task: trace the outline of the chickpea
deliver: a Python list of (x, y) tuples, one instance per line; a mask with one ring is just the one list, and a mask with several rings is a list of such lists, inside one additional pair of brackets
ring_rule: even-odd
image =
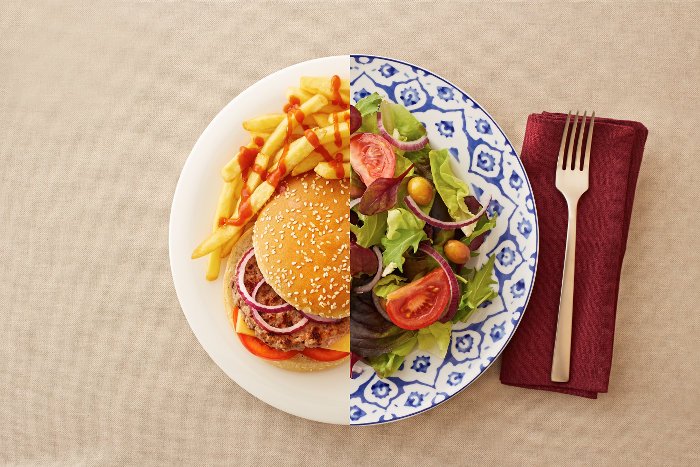
[(470, 250), (468, 246), (458, 240), (450, 240), (445, 243), (444, 248), (444, 253), (448, 260), (456, 264), (465, 264), (470, 258)]
[(430, 182), (424, 177), (417, 176), (412, 178), (409, 182), (407, 187), (409, 195), (415, 200), (418, 205), (423, 206), (429, 205), (433, 198), (434, 194), (434, 190)]

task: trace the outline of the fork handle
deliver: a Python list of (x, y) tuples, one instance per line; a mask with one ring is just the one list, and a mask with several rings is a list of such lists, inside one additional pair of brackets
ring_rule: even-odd
[(574, 200), (567, 200), (569, 213), (568, 218), (567, 243), (566, 247), (562, 283), (556, 335), (554, 347), (551, 376), (551, 382), (569, 382), (571, 347), (574, 285), (577, 209), (578, 199)]

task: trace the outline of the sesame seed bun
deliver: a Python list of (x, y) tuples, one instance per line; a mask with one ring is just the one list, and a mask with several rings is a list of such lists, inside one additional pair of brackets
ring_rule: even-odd
[(349, 184), (347, 180), (325, 180), (312, 173), (306, 176), (287, 179), (286, 187), (261, 210), (254, 227), (253, 240), (258, 265), (266, 281), (278, 295), (297, 309), (307, 313), (329, 318), (344, 318), (350, 315), (349, 200)]

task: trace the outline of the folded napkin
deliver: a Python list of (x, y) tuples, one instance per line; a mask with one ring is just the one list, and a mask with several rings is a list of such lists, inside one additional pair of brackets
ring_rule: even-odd
[(517, 331), (502, 356), (501, 382), (509, 385), (555, 391), (596, 399), (598, 393), (607, 392), (611, 364), (619, 283), (638, 174), (648, 131), (640, 122), (596, 118), (592, 143), (589, 189), (580, 199), (578, 207), (574, 302), (570, 379), (568, 383), (552, 383), (550, 377), (562, 278), (567, 229), (567, 206), (564, 198), (555, 187), (555, 171), (566, 115), (544, 113), (529, 115), (521, 157), (532, 186), (539, 220), (539, 255), (536, 279), (530, 302)]

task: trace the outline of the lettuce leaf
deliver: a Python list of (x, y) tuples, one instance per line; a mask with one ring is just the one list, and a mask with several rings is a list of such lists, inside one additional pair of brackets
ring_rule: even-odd
[(405, 152), (402, 156), (409, 160), (414, 164), (415, 173), (431, 181), (433, 180), (431, 171), (429, 154), (431, 150), (430, 144), (417, 151)]
[(381, 103), (383, 99), (381, 95), (375, 92), (365, 97), (354, 104), (355, 108), (359, 111), (360, 115), (363, 117), (377, 112)]
[(465, 197), (469, 195), (469, 189), (465, 182), (454, 175), (450, 165), (450, 157), (449, 152), (445, 149), (440, 150), (432, 150), (429, 154), (431, 167), (431, 171), (436, 189), (446, 206), (450, 215), (453, 219), (458, 221), (468, 219), (473, 217), (468, 208), (465, 202)]
[(452, 321), (455, 322), (465, 322), (476, 309), (485, 302), (493, 299), (498, 295), (493, 286), (498, 283), (493, 278), (493, 272), (495, 261), (495, 255), (492, 255), (484, 265), (478, 271), (470, 270), (465, 270), (459, 275), (463, 278), (467, 280), (457, 311)]
[(422, 350), (427, 351), (441, 358), (444, 358), (449, 347), (452, 328), (452, 322), (442, 323), (438, 321), (429, 326), (418, 331), (417, 340), (418, 338), (418, 347)]
[(452, 322), (444, 323), (436, 322), (429, 326), (412, 333), (410, 338), (404, 340), (401, 344), (396, 346), (389, 352), (373, 358), (369, 358), (368, 361), (380, 378), (385, 378), (391, 375), (398, 370), (407, 355), (417, 346), (422, 350), (427, 351), (443, 359), (446, 354), (450, 344), (452, 326)]
[(385, 100), (381, 102), (380, 109), (382, 116), (382, 123), (389, 134), (393, 135), (395, 130), (399, 131), (400, 136), (405, 137), (407, 141), (412, 141), (417, 139), (426, 134), (425, 128), (415, 116), (401, 104), (395, 104)]
[[(407, 158), (395, 152), (396, 161), (394, 177), (398, 177), (412, 165), (412, 162)], [(413, 175), (413, 170), (408, 172), (407, 176)]]
[(427, 236), (423, 229), (425, 223), (414, 216), (409, 210), (399, 208), (389, 210), (387, 218), (387, 227), (386, 236), (381, 240), (381, 244), (385, 249), (383, 253), (383, 263), (386, 268), (392, 265), (402, 272), (404, 261), (403, 255), (409, 248), (413, 248), (413, 253), (417, 252), (420, 241), (427, 240)]
[(403, 285), (402, 283), (406, 281), (406, 278), (394, 274), (390, 274), (380, 279), (373, 289), (374, 292), (378, 297), (385, 298), (392, 292), (402, 287)]
[(479, 219), (475, 225), (474, 229), (469, 236), (464, 238), (462, 241), (468, 245), (478, 237), (493, 229), (496, 225), (497, 219), (497, 213), (493, 213), (495, 214), (490, 218), (486, 215), (484, 215)]
[(387, 213), (385, 212), (369, 216), (357, 212), (359, 219), (363, 222), (362, 226), (350, 225), (351, 231), (355, 234), (357, 243), (362, 247), (369, 248), (380, 243), (386, 232), (387, 226)]
[(399, 369), (404, 360), (405, 356), (409, 354), (416, 346), (417, 340), (415, 333), (412, 333), (412, 337), (394, 348), (391, 352), (372, 358), (368, 359), (368, 361), (380, 378), (385, 378), (389, 376)]
[(366, 359), (376, 358), (401, 348), (409, 342), (415, 340), (415, 332), (402, 329), (387, 320), (376, 310), (370, 293), (357, 294), (351, 292), (350, 335), (352, 352)]
[(356, 131), (363, 132), (378, 134), (377, 117), (377, 113), (382, 100), (382, 96), (375, 92), (363, 98), (355, 104), (355, 106), (362, 116), (362, 126)]

